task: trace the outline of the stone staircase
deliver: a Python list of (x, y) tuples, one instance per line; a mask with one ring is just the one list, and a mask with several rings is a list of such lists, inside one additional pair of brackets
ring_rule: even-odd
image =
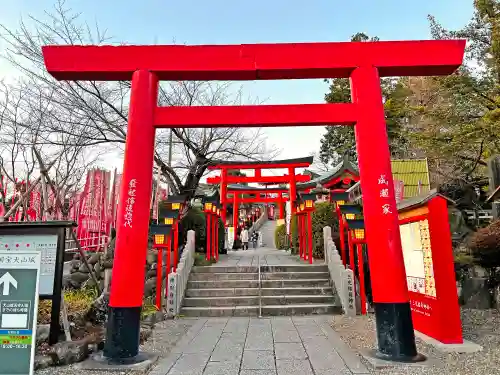
[[(207, 317), (212, 316), (259, 316), (259, 275), (257, 266), (207, 266), (205, 267), (194, 267), (190, 275), (186, 292), (180, 314), (184, 316), (194, 317), (199, 316)], [(327, 265), (261, 265), (261, 300), (263, 316), (326, 314), (342, 313), (341, 305), (331, 286)]]

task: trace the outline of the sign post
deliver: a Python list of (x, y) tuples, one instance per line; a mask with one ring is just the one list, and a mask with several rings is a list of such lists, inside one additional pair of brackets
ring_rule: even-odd
[(13, 256), (18, 256), (19, 253), (35, 251), (40, 254), (39, 299), (50, 299), (52, 303), (51, 318), (49, 340), (50, 345), (57, 343), (60, 333), (60, 325), (59, 321), (61, 301), (66, 229), (74, 227), (76, 223), (65, 221), (50, 221), (46, 222), (8, 222), (0, 223), (0, 251), (4, 251), (8, 252)]
[(1, 250), (0, 255), (0, 375), (33, 375), (33, 368), (36, 342), (35, 338), (37, 317), (41, 253), (36, 251), (24, 251), (14, 252)]

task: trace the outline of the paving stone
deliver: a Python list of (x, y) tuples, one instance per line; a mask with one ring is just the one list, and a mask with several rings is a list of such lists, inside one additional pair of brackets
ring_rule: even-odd
[(204, 369), (208, 361), (210, 354), (198, 353), (192, 354), (183, 354), (177, 361), (167, 374), (170, 375), (202, 375)]
[(274, 354), (272, 350), (244, 350), (243, 356), (242, 369), (250, 369), (255, 370), (266, 369), (271, 370), (275, 369), (275, 361)]
[(315, 375), (353, 375), (353, 373), (349, 370), (346, 368), (344, 368), (339, 370), (337, 369), (326, 369), (314, 370)]
[(277, 372), (278, 375), (314, 375), (312, 369), (308, 360), (291, 360), (288, 359), (284, 360), (276, 360)]
[(240, 375), (276, 375), (276, 370), (250, 370), (242, 369), (240, 373)]
[(273, 341), (272, 336), (267, 336), (261, 335), (263, 336), (247, 336), (247, 339), (245, 343), (245, 351), (248, 350), (273, 350)]
[(238, 375), (240, 368), (240, 362), (209, 362), (204, 370), (203, 375)]
[(312, 352), (308, 351), (309, 356), (309, 360), (312, 366), (315, 371), (319, 370), (328, 369), (335, 369), (335, 371), (339, 371), (347, 368), (344, 362), (338, 353), (331, 349), (328, 353), (316, 351)]
[(276, 359), (297, 359), (301, 360), (303, 359), (307, 359), (307, 354), (303, 347), (302, 343), (275, 343), (275, 353)]
[(273, 337), (274, 342), (277, 343), (298, 343), (302, 342), (297, 331), (295, 330), (281, 330), (274, 332)]
[(239, 343), (244, 344), (246, 340), (246, 332), (223, 332), (220, 339), (221, 340), (225, 339), (233, 341), (235, 343)]
[(241, 343), (238, 344), (231, 340), (225, 339), (221, 339), (217, 344), (210, 358), (211, 361), (241, 361), (243, 350), (243, 344)]

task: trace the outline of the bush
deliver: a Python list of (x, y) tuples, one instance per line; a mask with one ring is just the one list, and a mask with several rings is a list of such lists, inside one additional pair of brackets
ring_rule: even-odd
[(339, 226), (334, 204), (327, 202), (316, 203), (313, 213), (312, 218), (313, 251), (313, 257), (317, 259), (324, 259), (323, 229), (324, 227), (329, 226), (332, 228), (332, 233), (338, 232)]
[(180, 231), (181, 235), (179, 239), (179, 243), (184, 243), (187, 237), (187, 233), (190, 229), (195, 231), (195, 237), (196, 249), (199, 249), (201, 247), (205, 248), (206, 244), (206, 221), (205, 214), (198, 208), (192, 206), (187, 213), (181, 220), (180, 225)]
[(297, 219), (296, 215), (292, 215), (290, 224), (291, 238), (291, 242), (292, 242), (290, 247), (291, 251), (291, 254), (295, 255), (299, 253), (298, 229), (297, 223)]
[(486, 269), (493, 269), (500, 266), (500, 220), (496, 220), (486, 227), (478, 230), (471, 238), (469, 245), (473, 256), (478, 265), (479, 265)]
[(500, 273), (497, 268), (500, 267), (500, 220), (496, 220), (486, 227), (478, 230), (471, 238), (469, 242), (469, 247), (474, 258), (474, 262), (482, 267), (487, 271), (488, 275), (487, 283), (490, 290), (493, 290), (500, 285)]
[(197, 266), (209, 266), (215, 263), (215, 259), (211, 258), (210, 260), (206, 260), (206, 255), (202, 253), (196, 253), (194, 259), (194, 265)]
[(287, 235), (286, 230), (286, 224), (283, 224), (275, 227), (274, 238), (275, 247), (280, 250), (282, 250), (286, 249), (286, 243), (287, 245), (286, 238)]

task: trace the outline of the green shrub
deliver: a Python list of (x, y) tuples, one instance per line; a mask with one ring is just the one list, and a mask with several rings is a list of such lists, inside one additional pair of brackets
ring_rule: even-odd
[(290, 246), (291, 252), (291, 254), (298, 254), (299, 250), (298, 233), (297, 219), (296, 215), (292, 215), (291, 220), (290, 226), (291, 236), (291, 240), (292, 242)]
[(313, 257), (319, 259), (324, 259), (323, 229), (324, 227), (329, 226), (331, 227), (333, 233), (338, 232), (338, 228), (339, 226), (334, 204), (327, 202), (316, 203), (313, 213), (312, 218), (313, 252)]
[(274, 238), (275, 247), (280, 250), (282, 250), (286, 249), (286, 243), (287, 245), (286, 238), (287, 235), (286, 230), (286, 224), (283, 224), (275, 227)]
[(179, 239), (180, 243), (183, 243), (187, 237), (187, 233), (190, 229), (195, 231), (195, 241), (197, 249), (201, 247), (205, 248), (206, 242), (206, 221), (205, 214), (198, 208), (192, 207), (182, 219), (180, 223), (181, 235)]
[(194, 265), (197, 266), (208, 266), (214, 263), (215, 263), (215, 259), (211, 258), (210, 260), (206, 260), (206, 255), (202, 253), (196, 253), (194, 259)]
[(218, 222), (218, 242), (219, 252), (224, 249), (225, 241), (225, 230), (224, 225), (221, 219), (219, 217)]

